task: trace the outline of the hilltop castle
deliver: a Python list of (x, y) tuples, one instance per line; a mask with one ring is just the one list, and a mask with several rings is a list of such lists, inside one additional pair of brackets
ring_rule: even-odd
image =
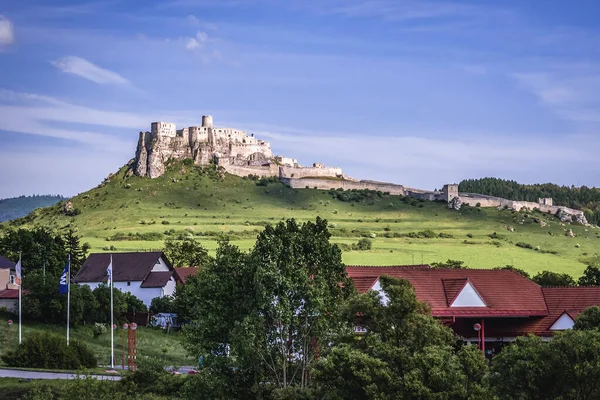
[(542, 211), (556, 214), (565, 222), (575, 221), (587, 225), (583, 211), (552, 205), (552, 199), (540, 199), (538, 203), (510, 200), (477, 194), (461, 193), (457, 184), (445, 184), (440, 192), (410, 188), (402, 185), (368, 180), (358, 180), (345, 175), (340, 167), (327, 167), (320, 163), (314, 163), (312, 167), (303, 167), (296, 159), (280, 156), (274, 156), (269, 142), (256, 139), (252, 133), (249, 137), (244, 130), (214, 127), (212, 116), (202, 116), (202, 126), (194, 126), (177, 130), (175, 123), (161, 122), (152, 122), (150, 132), (140, 132), (134, 168), (135, 175), (156, 178), (164, 174), (166, 162), (170, 159), (192, 159), (196, 165), (207, 165), (213, 162), (230, 174), (241, 176), (255, 175), (262, 177), (277, 177), (292, 188), (300, 188), (357, 190), (368, 189), (432, 201), (444, 201), (457, 210), (465, 203), (473, 206), (507, 208), (516, 210), (537, 208)]
[(180, 159), (193, 159), (196, 165), (208, 165), (212, 160), (221, 165), (237, 165), (242, 166), (267, 164), (273, 157), (269, 142), (255, 139), (253, 134), (248, 136), (245, 131), (236, 129), (213, 127), (212, 116), (202, 116), (202, 126), (194, 126), (177, 130), (175, 123), (163, 122), (152, 122), (150, 132), (140, 132), (136, 155), (135, 173), (140, 176), (147, 176), (151, 178), (159, 177), (164, 173), (166, 161), (171, 158)]

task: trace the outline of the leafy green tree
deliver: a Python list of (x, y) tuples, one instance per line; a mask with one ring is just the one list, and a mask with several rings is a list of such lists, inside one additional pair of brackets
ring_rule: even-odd
[(260, 235), (250, 255), (240, 252), (238, 248), (225, 242), (220, 243), (215, 262), (206, 265), (197, 276), (190, 279), (182, 291), (178, 290), (176, 303), (183, 314), (198, 322), (185, 327), (184, 346), (196, 357), (202, 356), (216, 379), (225, 380), (239, 391), (257, 393), (259, 382), (270, 382), (276, 387), (282, 388), (293, 385), (303, 387), (308, 384), (308, 373), (318, 354), (319, 347), (326, 343), (342, 323), (341, 313), (344, 300), (352, 292), (352, 283), (347, 279), (339, 248), (329, 242), (330, 235), (325, 220), (318, 218), (315, 223), (309, 222), (299, 225), (292, 219), (274, 226), (268, 225)]
[(508, 270), (512, 271), (529, 279), (531, 279), (530, 274), (525, 271), (512, 265), (507, 265), (503, 266), (500, 266), (492, 268), (495, 270)]
[(459, 269), (464, 269), (468, 268), (465, 264), (464, 266), (464, 261), (454, 260), (449, 259), (445, 262), (434, 262), (429, 265), (433, 268), (440, 268)]
[(573, 277), (566, 273), (558, 273), (550, 271), (542, 271), (535, 275), (531, 280), (539, 285), (544, 287), (559, 286), (575, 286), (576, 283)]
[[(98, 304), (97, 311), (95, 317), (95, 322), (104, 323), (108, 323), (110, 329), (110, 318), (111, 314), (110, 301), (110, 287), (103, 283), (93, 290), (93, 294)], [(113, 307), (114, 321), (116, 322), (119, 316), (127, 311), (127, 303), (124, 294), (119, 290), (113, 289)]]
[(172, 313), (176, 312), (176, 310), (174, 302), (174, 298), (171, 296), (164, 296), (160, 297), (156, 297), (152, 299), (149, 311), (154, 314), (159, 313)]
[(578, 284), (581, 286), (600, 286), (600, 267), (593, 265), (589, 265), (585, 270), (583, 276), (579, 277)]
[[(126, 304), (126, 311), (131, 313), (136, 312), (147, 312), (148, 310), (146, 305), (140, 299), (128, 292), (124, 292), (122, 294), (124, 300)], [(114, 297), (114, 293), (113, 296)]]
[(172, 238), (165, 239), (163, 251), (172, 264), (177, 267), (202, 267), (211, 261), (212, 259), (205, 248), (193, 238), (188, 238), (181, 240), (179, 240)]
[(487, 366), (479, 351), (472, 346), (456, 346), (457, 340), (451, 330), (432, 318), (426, 305), (417, 301), (414, 290), (408, 281), (382, 276), (381, 281), (387, 301), (383, 302), (382, 297), (373, 291), (355, 296), (349, 303), (347, 318), (367, 330), (358, 340), (353, 334), (337, 337), (337, 343), (315, 367), (314, 374), (317, 385), (326, 399), (395, 399), (400, 398), (423, 399), (474, 399), (491, 398), (486, 382)]
[(25, 229), (9, 229), (4, 235), (0, 237), (0, 254), (16, 262), (21, 252), (22, 260), (23, 274), (25, 279), (29, 273), (43, 269), (45, 264), (46, 273), (50, 275), (56, 275), (61, 273), (67, 261), (68, 253), (64, 240), (61, 235), (55, 233), (45, 228), (36, 228), (31, 230)]
[(575, 320), (574, 329), (579, 330), (591, 330), (593, 329), (600, 330), (600, 307), (596, 306), (592, 306), (583, 311)]
[(570, 330), (558, 334), (553, 341), (546, 342), (538, 337), (533, 336), (517, 338), (515, 343), (505, 348), (494, 359), (491, 377), (491, 382), (495, 393), (501, 400), (524, 399), (540, 400), (545, 399), (595, 399), (600, 398), (600, 364), (596, 361), (600, 359), (600, 332), (596, 330)]

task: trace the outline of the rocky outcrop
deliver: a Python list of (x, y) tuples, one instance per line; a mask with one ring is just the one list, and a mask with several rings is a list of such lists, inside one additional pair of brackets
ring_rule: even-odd
[(462, 202), (459, 197), (455, 197), (450, 201), (448, 203), (448, 208), (456, 210), (460, 210), (461, 206), (462, 206)]
[(585, 216), (582, 212), (578, 213), (571, 213), (566, 210), (562, 208), (561, 208), (556, 212), (556, 216), (562, 221), (560, 222), (569, 222), (567, 223), (573, 222), (578, 223), (584, 225), (588, 225), (588, 222)]

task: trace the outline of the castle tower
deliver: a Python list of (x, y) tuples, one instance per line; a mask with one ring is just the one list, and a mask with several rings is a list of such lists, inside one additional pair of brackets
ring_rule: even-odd
[(212, 116), (208, 115), (204, 115), (206, 116), (202, 116), (202, 126), (212, 128), (213, 126), (213, 121)]
[(453, 198), (458, 197), (459, 197), (459, 185), (457, 184), (446, 184), (445, 186), (444, 184), (442, 191), (444, 200), (448, 202), (450, 202)]

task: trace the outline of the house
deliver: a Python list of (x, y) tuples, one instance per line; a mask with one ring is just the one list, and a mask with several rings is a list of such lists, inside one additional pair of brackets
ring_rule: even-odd
[(600, 305), (600, 287), (559, 287), (543, 288), (530, 280), (510, 270), (468, 269), (435, 269), (419, 266), (373, 267), (358, 266), (348, 266), (346, 271), (360, 293), (375, 290), (381, 294), (382, 302), (386, 302), (387, 298), (381, 287), (379, 280), (381, 274), (408, 280), (414, 287), (417, 299), (430, 305), (433, 316), (450, 327), (468, 343), (479, 344), (489, 356), (499, 351), (502, 346), (515, 340), (517, 336), (526, 335), (530, 333), (549, 339), (553, 336), (555, 332), (572, 328), (577, 315), (590, 306)]
[(189, 277), (194, 276), (199, 272), (200, 268), (194, 267), (180, 267), (174, 269), (174, 274), (175, 280), (177, 284), (186, 284), (187, 281)]
[(9, 289), (16, 289), (19, 287), (14, 283), (15, 275), (15, 267), (16, 263), (0, 255), (0, 290)]
[[(173, 266), (162, 252), (125, 252), (112, 254), (114, 288), (124, 292), (128, 292), (137, 297), (150, 307), (152, 298), (173, 295), (176, 284), (174, 276)], [(111, 255), (107, 253), (92, 253), (86, 260), (80, 270), (73, 279), (74, 283), (87, 285), (93, 290), (103, 283), (107, 283), (107, 269), (110, 262)]]
[(15, 283), (15, 263), (7, 258), (0, 256), (0, 309), (4, 308), (8, 311), (14, 313), (18, 312), (18, 287)]

